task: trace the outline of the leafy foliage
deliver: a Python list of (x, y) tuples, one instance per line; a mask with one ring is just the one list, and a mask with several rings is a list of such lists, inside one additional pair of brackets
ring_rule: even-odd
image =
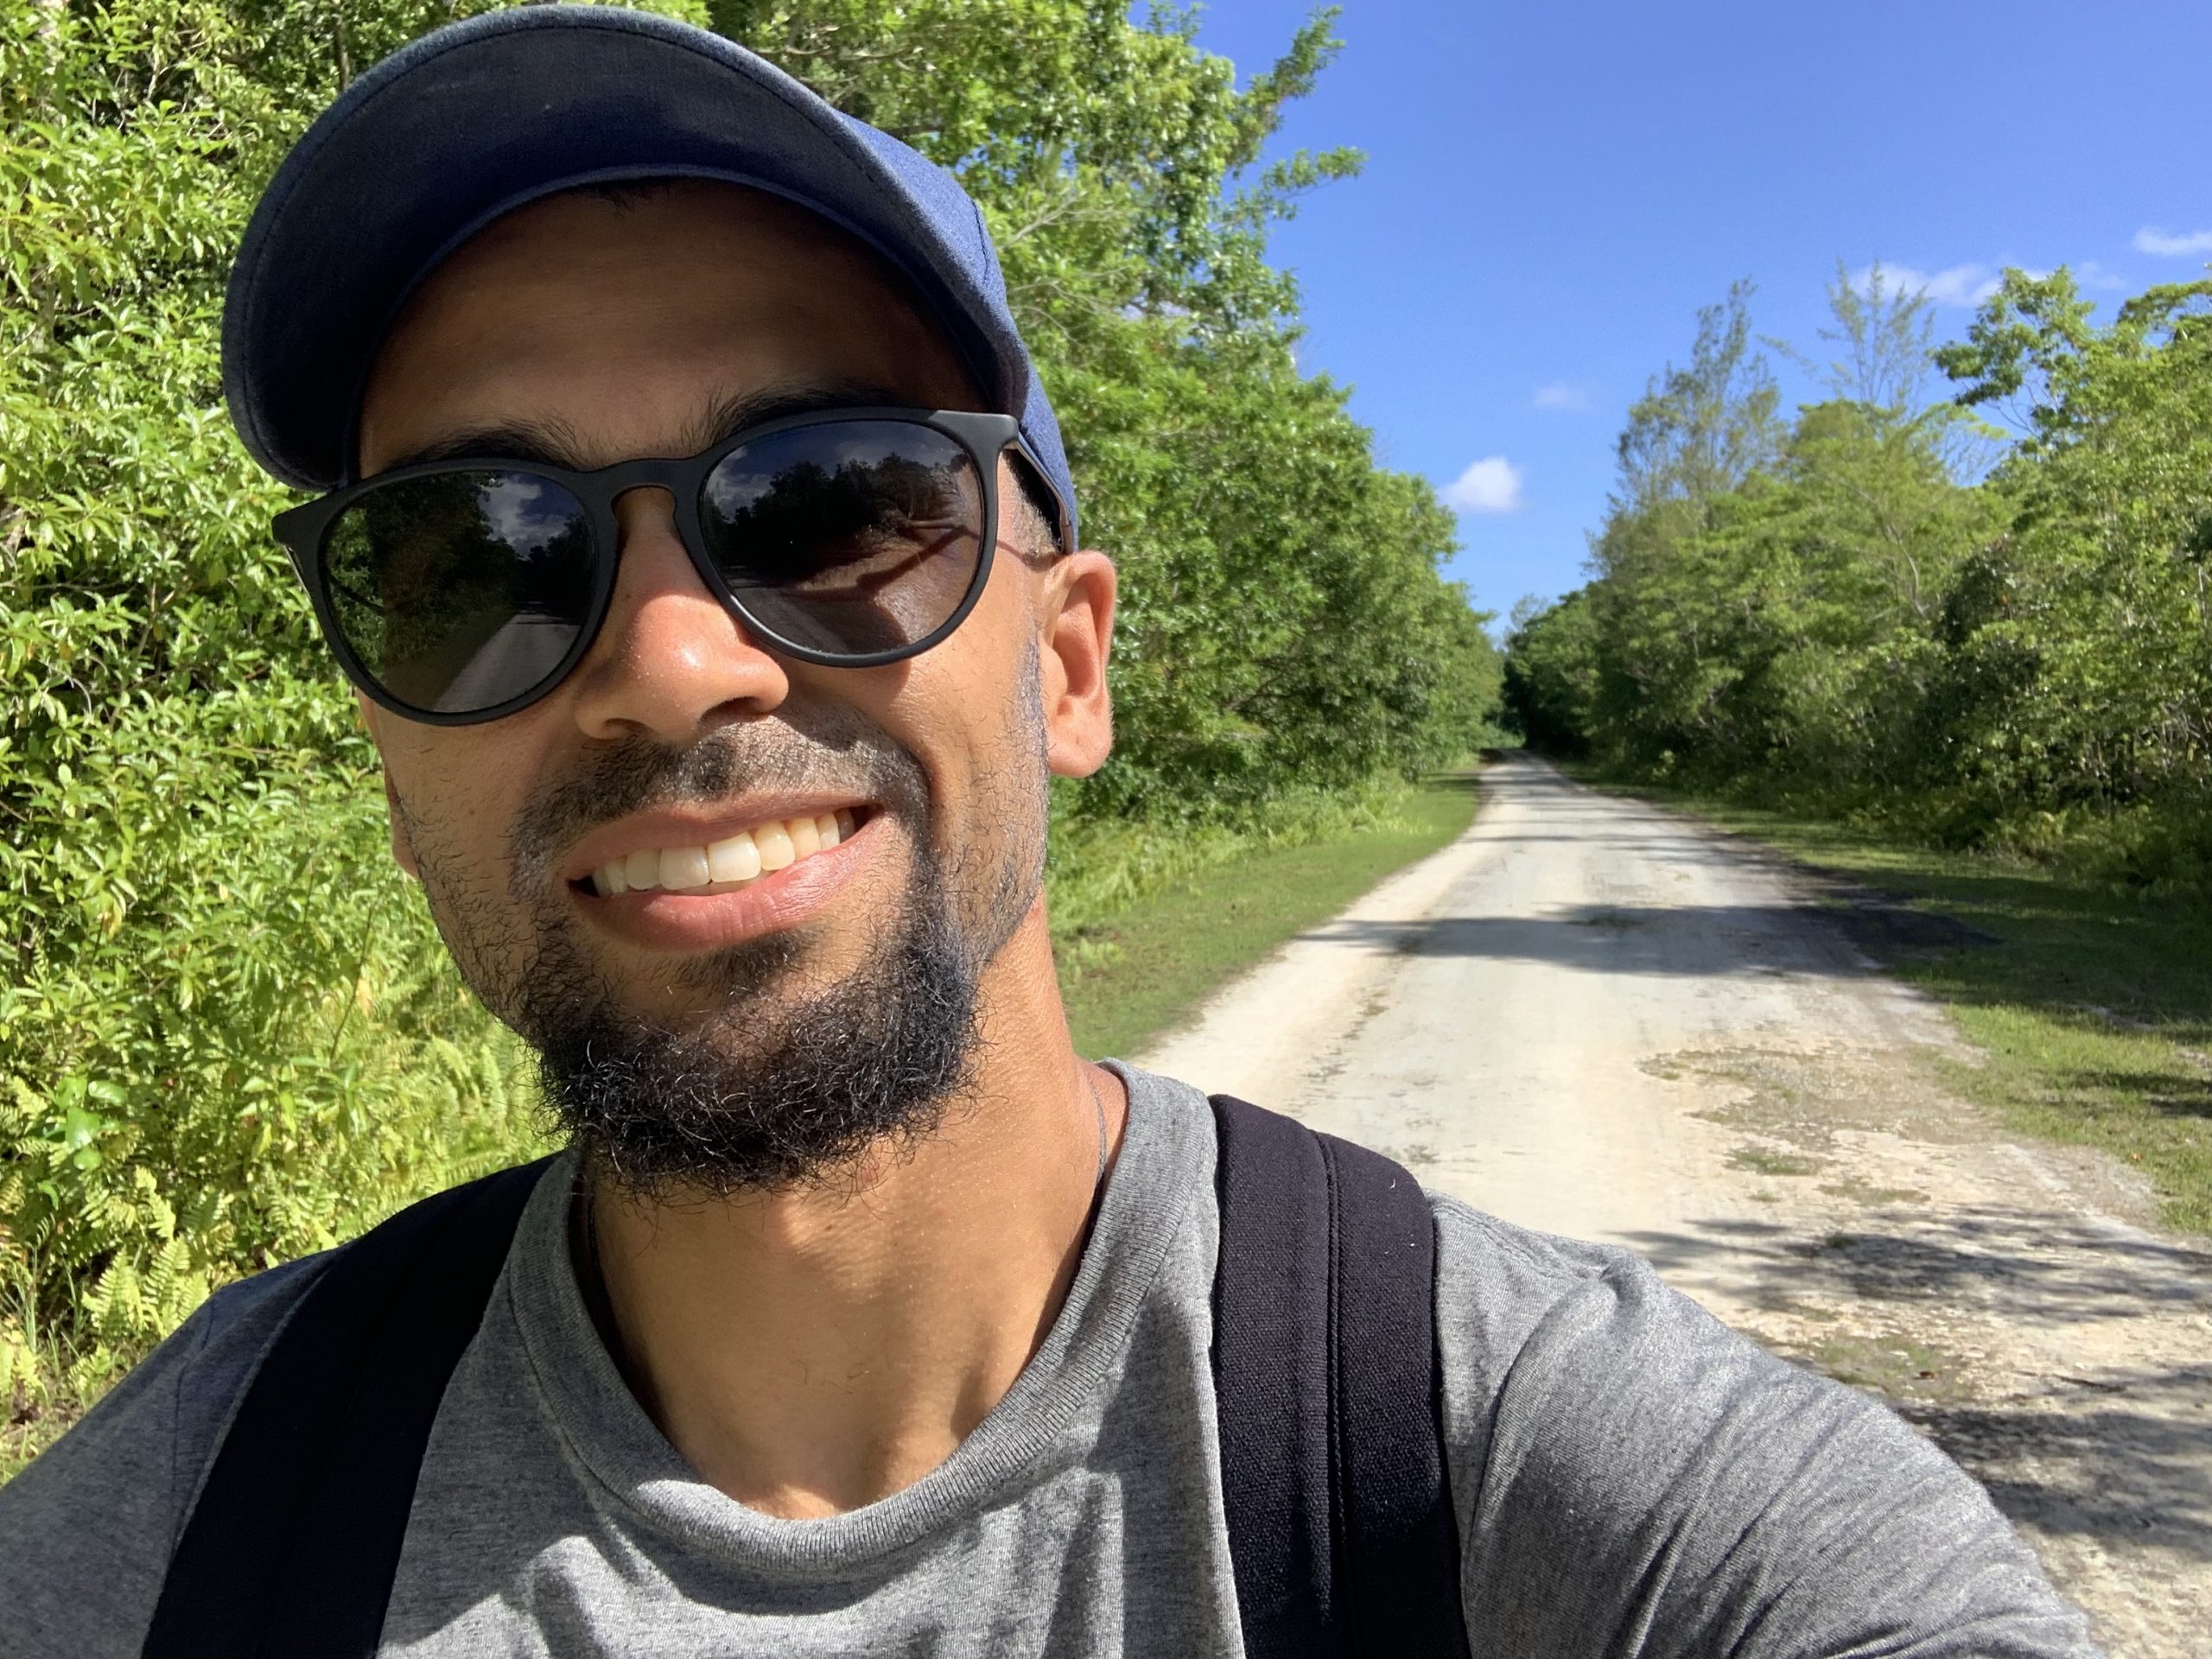
[[(1706, 316), (1688, 380), (1713, 396), (1647, 398), (1623, 441), (1623, 486), (1593, 546), (1594, 582), (1557, 607), (1522, 620), (1508, 651), (1508, 705), (1533, 742), (1598, 756), (1634, 772), (1774, 794), (1795, 792), (1878, 810), (1953, 843), (2003, 842), (2045, 855), (2073, 852), (2137, 883), (2202, 883), (2212, 873), (2203, 829), (2212, 819), (2212, 282), (2160, 286), (2130, 301), (2101, 327), (2064, 270), (2043, 278), (2010, 271), (1960, 342), (1932, 350), (1922, 300), (1836, 279), (1826, 400), (1804, 407), (1772, 453), (1740, 469), (1652, 467), (1643, 456), (1746, 452), (1730, 437), (1760, 425), (1766, 384), (1748, 361), (1750, 334), (1725, 307)], [(1981, 464), (1998, 434), (1976, 416), (2001, 414), (2015, 435), (1992, 468)], [(1952, 382), (1948, 400), (1925, 390), (1936, 371)]]
[(0, 988), (0, 1237), (7, 1268), (0, 1372), (36, 1328), (68, 1327), (95, 1365), (105, 1345), (133, 1346), (176, 1320), (220, 1277), (320, 1245), (521, 1133), (525, 1102), (439, 1039), (489, 1054), (483, 1021), (459, 1002), (380, 848), (369, 751), (315, 657), (307, 613), (260, 532), (278, 496), (244, 459), (220, 408), (214, 340), (225, 249), (235, 243), (246, 200), (236, 181), (287, 124), (281, 98), (238, 70), (236, 21), (212, 10), (156, 6), (85, 13), (14, 10), (0, 25), (0, 270), (7, 272), (5, 377), (0, 379), (0, 671), (9, 715), (0, 742), (0, 936), (11, 969)]
[[(221, 410), (215, 335), (229, 254), (282, 148), (361, 66), (475, 4), (440, 0), (15, 0), (0, 19), (0, 1399), (37, 1351), (74, 1353), (86, 1379), (170, 1327), (216, 1281), (333, 1241), (410, 1198), (527, 1148), (533, 1132), (518, 1051), (458, 989), (416, 896), (390, 862), (372, 755), (265, 524), (287, 498), (245, 458)], [(1324, 15), (1243, 90), (1179, 16), (1139, 22), (1105, 0), (671, 0), (659, 9), (715, 24), (962, 173), (999, 236), (1017, 307), (1070, 433), (1090, 537), (1122, 558), (1128, 606), (1116, 670), (1122, 747), (1106, 774), (1065, 795), (1058, 886), (1116, 820), (1205, 821), (1214, 830), (1325, 818), (1319, 797), (1363, 801), (1377, 779), (1445, 760), (1477, 741), (1499, 672), (1478, 617), (1439, 573), (1451, 525), (1423, 484), (1380, 471), (1338, 389), (1296, 372), (1294, 289), (1265, 258), (1266, 233), (1305, 188), (1353, 171), (1349, 151), (1260, 162), (1260, 148), (1333, 50)]]

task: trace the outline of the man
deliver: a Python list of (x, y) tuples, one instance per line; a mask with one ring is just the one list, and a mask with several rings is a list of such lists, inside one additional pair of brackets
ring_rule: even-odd
[[(472, 988), (537, 1048), (571, 1150), (528, 1182), (412, 1444), (346, 1465), (334, 1515), (367, 1529), (398, 1464), (393, 1555), (372, 1573), (370, 1640), (386, 1654), (1236, 1653), (1247, 1649), (1249, 1551), (1212, 1367), (1224, 1231), (1215, 1115), (1190, 1087), (1074, 1054), (1058, 998), (1040, 893), (1049, 776), (1088, 774), (1107, 758), (1114, 566), (1081, 546), (1060, 436), (1014, 328), (980, 219), (950, 179), (721, 40), (639, 15), (545, 7), (442, 30), (353, 86), (272, 183), (240, 255), (226, 325), (232, 409), (256, 456), (320, 496), (279, 524), (384, 758), (394, 841)], [(1520, 1231), (1433, 1199), (1435, 1414), (1455, 1546), (1437, 1588), (1473, 1654), (2074, 1655), (2086, 1637), (1975, 1485), (1878, 1407), (1757, 1353), (1620, 1255)], [(360, 1255), (284, 1267), (222, 1293), (0, 1497), (0, 1652), (79, 1656), (187, 1649), (167, 1620), (238, 1555), (283, 1555), (295, 1523), (253, 1503), (335, 1452), (269, 1430), (315, 1389), (264, 1387)], [(442, 1243), (391, 1316), (404, 1360), (469, 1253)], [(341, 1651), (317, 1626), (319, 1578), (288, 1624), (289, 1651)], [(207, 1538), (205, 1515), (235, 1500), (249, 1529)]]

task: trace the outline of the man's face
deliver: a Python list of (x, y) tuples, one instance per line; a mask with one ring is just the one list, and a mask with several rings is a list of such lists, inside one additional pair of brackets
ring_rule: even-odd
[[(1039, 662), (1049, 657), (1064, 571), (1046, 557), (1002, 463), (1001, 553), (981, 603), (952, 638), (912, 660), (868, 670), (812, 666), (769, 654), (701, 583), (678, 538), (666, 493), (639, 489), (617, 504), (623, 540), (613, 607), (587, 659), (547, 697), (519, 713), (477, 726), (433, 728), (365, 705), (393, 799), (396, 851), (422, 879), (435, 919), (471, 987), (546, 1055), (555, 1096), (577, 1129), (643, 1184), (679, 1180), (728, 1187), (800, 1179), (883, 1134), (912, 1128), (962, 1081), (973, 1045), (976, 977), (1037, 902), (1051, 734)], [(372, 474), (430, 449), (540, 457), (580, 469), (705, 448), (734, 410), (813, 403), (978, 408), (978, 397), (947, 343), (866, 249), (798, 209), (732, 187), (685, 181), (622, 199), (562, 196), (516, 213), (465, 245), (415, 297), (379, 355), (362, 411), (361, 467)], [(811, 822), (838, 824), (839, 842), (750, 880), (697, 883), (693, 855), (746, 838), (768, 864), (804, 849)], [(660, 888), (606, 894), (593, 877), (613, 866), (663, 876)]]

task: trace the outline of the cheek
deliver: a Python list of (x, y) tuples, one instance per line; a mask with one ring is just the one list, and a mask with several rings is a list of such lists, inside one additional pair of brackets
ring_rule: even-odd
[(933, 807), (932, 836), (952, 863), (964, 864), (1002, 852), (1007, 841), (1033, 836), (1046, 776), (1036, 687), (1036, 658), (1033, 643), (1013, 629), (994, 639), (974, 624), (985, 620), (980, 611), (951, 642), (918, 661), (896, 706), (887, 711), (886, 725), (919, 760), (930, 780)]
[(531, 751), (499, 722), (480, 728), (416, 728), (396, 741), (389, 738), (380, 744), (388, 780), (397, 799), (403, 826), (419, 859), (439, 866), (448, 879), (480, 880), (504, 858), (509, 830), (535, 773), (525, 757)]

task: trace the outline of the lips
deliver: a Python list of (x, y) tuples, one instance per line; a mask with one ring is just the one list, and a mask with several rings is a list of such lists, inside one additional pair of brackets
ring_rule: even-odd
[(569, 888), (586, 920), (627, 943), (656, 952), (692, 953), (727, 947), (804, 922), (822, 910), (886, 846), (880, 813), (869, 806), (813, 803), (737, 818), (651, 814), (609, 827), (581, 843), (569, 865)]

